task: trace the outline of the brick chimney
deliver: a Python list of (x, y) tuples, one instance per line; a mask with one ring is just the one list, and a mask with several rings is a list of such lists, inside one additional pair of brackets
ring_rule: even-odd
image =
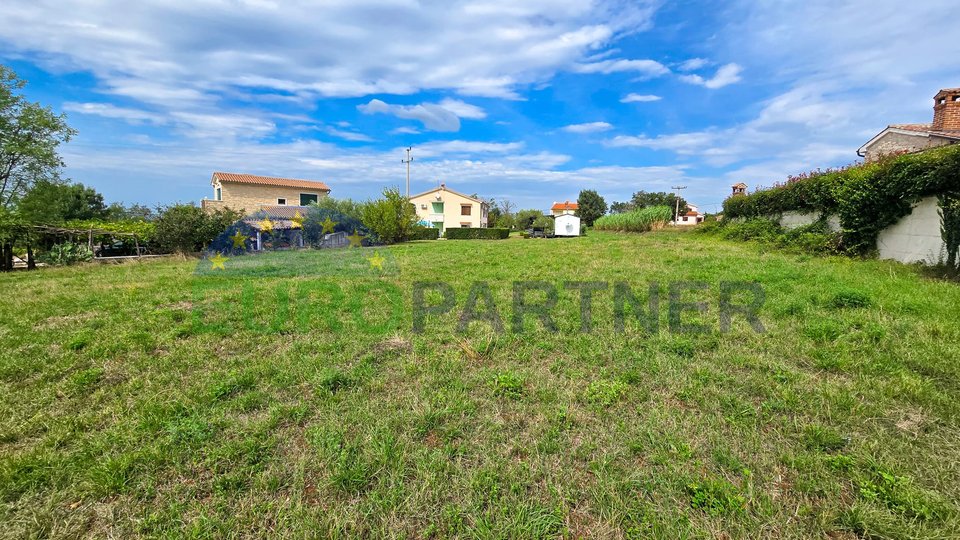
[(932, 127), (933, 131), (960, 131), (960, 88), (953, 88), (951, 89), (943, 89), (938, 92), (934, 98), (934, 115)]

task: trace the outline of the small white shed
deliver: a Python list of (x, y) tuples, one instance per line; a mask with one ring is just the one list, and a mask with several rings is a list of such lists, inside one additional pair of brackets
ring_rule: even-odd
[(579, 236), (580, 230), (580, 219), (578, 216), (570, 214), (565, 214), (563, 215), (556, 216), (554, 230), (555, 236)]

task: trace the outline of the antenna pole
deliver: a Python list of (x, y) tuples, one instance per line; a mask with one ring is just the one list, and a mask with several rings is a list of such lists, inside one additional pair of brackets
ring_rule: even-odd
[(406, 174), (406, 197), (409, 198), (410, 196), (410, 165), (413, 160), (411, 154), (412, 150), (412, 146), (406, 149), (406, 154), (407, 156), (405, 160), (402, 160), (402, 163), (405, 163), (407, 167)]
[(680, 191), (687, 188), (687, 186), (671, 186), (676, 192), (676, 204), (674, 220), (675, 227), (679, 221), (679, 211)]

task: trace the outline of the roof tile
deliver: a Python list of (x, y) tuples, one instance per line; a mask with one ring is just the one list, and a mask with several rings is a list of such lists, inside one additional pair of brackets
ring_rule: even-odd
[(223, 182), (227, 182), (262, 185), (289, 187), (315, 189), (323, 191), (330, 191), (329, 186), (322, 182), (298, 179), (271, 177), (262, 176), (247, 174), (243, 174), (219, 172), (214, 172), (212, 177)]

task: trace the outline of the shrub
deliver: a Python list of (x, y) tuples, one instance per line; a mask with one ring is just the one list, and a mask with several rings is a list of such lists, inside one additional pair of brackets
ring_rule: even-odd
[(441, 229), (420, 226), (416, 226), (412, 231), (409, 240), (438, 240)]
[(62, 266), (71, 265), (92, 260), (93, 254), (86, 244), (69, 242), (53, 245), (49, 251), (42, 257), (43, 262), (53, 265)]
[[(910, 213), (913, 203), (926, 196), (941, 196), (941, 206), (946, 199), (960, 195), (960, 146), (951, 145), (922, 152), (889, 157), (880, 161), (857, 165), (837, 170), (819, 171), (790, 178), (784, 183), (746, 195), (728, 198), (724, 203), (724, 215), (728, 218), (744, 218), (769, 217), (789, 211), (816, 212), (839, 215), (843, 233), (843, 242), (847, 249), (855, 253), (865, 253), (875, 249), (878, 233)], [(960, 240), (951, 237), (955, 246)]]
[(664, 227), (673, 218), (673, 210), (665, 206), (655, 206), (618, 214), (611, 214), (601, 217), (594, 222), (593, 227), (598, 230), (609, 230), (623, 232), (646, 232)]
[(409, 239), (418, 221), (414, 205), (395, 188), (388, 188), (383, 191), (383, 198), (365, 203), (361, 208), (361, 213), (363, 223), (380, 242), (387, 244), (402, 242)]
[(499, 228), (448, 228), (445, 233), (445, 238), (453, 240), (456, 239), (490, 239), (495, 240), (508, 238), (509, 234), (509, 229)]
[(164, 208), (156, 222), (154, 232), (155, 243), (163, 252), (197, 252), (202, 250), (243, 216), (239, 213), (229, 209), (208, 213), (198, 207), (191, 204), (179, 204)]
[(776, 241), (781, 235), (783, 231), (779, 224), (773, 221), (766, 219), (750, 219), (745, 221), (731, 222), (727, 223), (720, 231), (721, 236), (726, 239), (743, 241), (752, 240), (771, 242)]

